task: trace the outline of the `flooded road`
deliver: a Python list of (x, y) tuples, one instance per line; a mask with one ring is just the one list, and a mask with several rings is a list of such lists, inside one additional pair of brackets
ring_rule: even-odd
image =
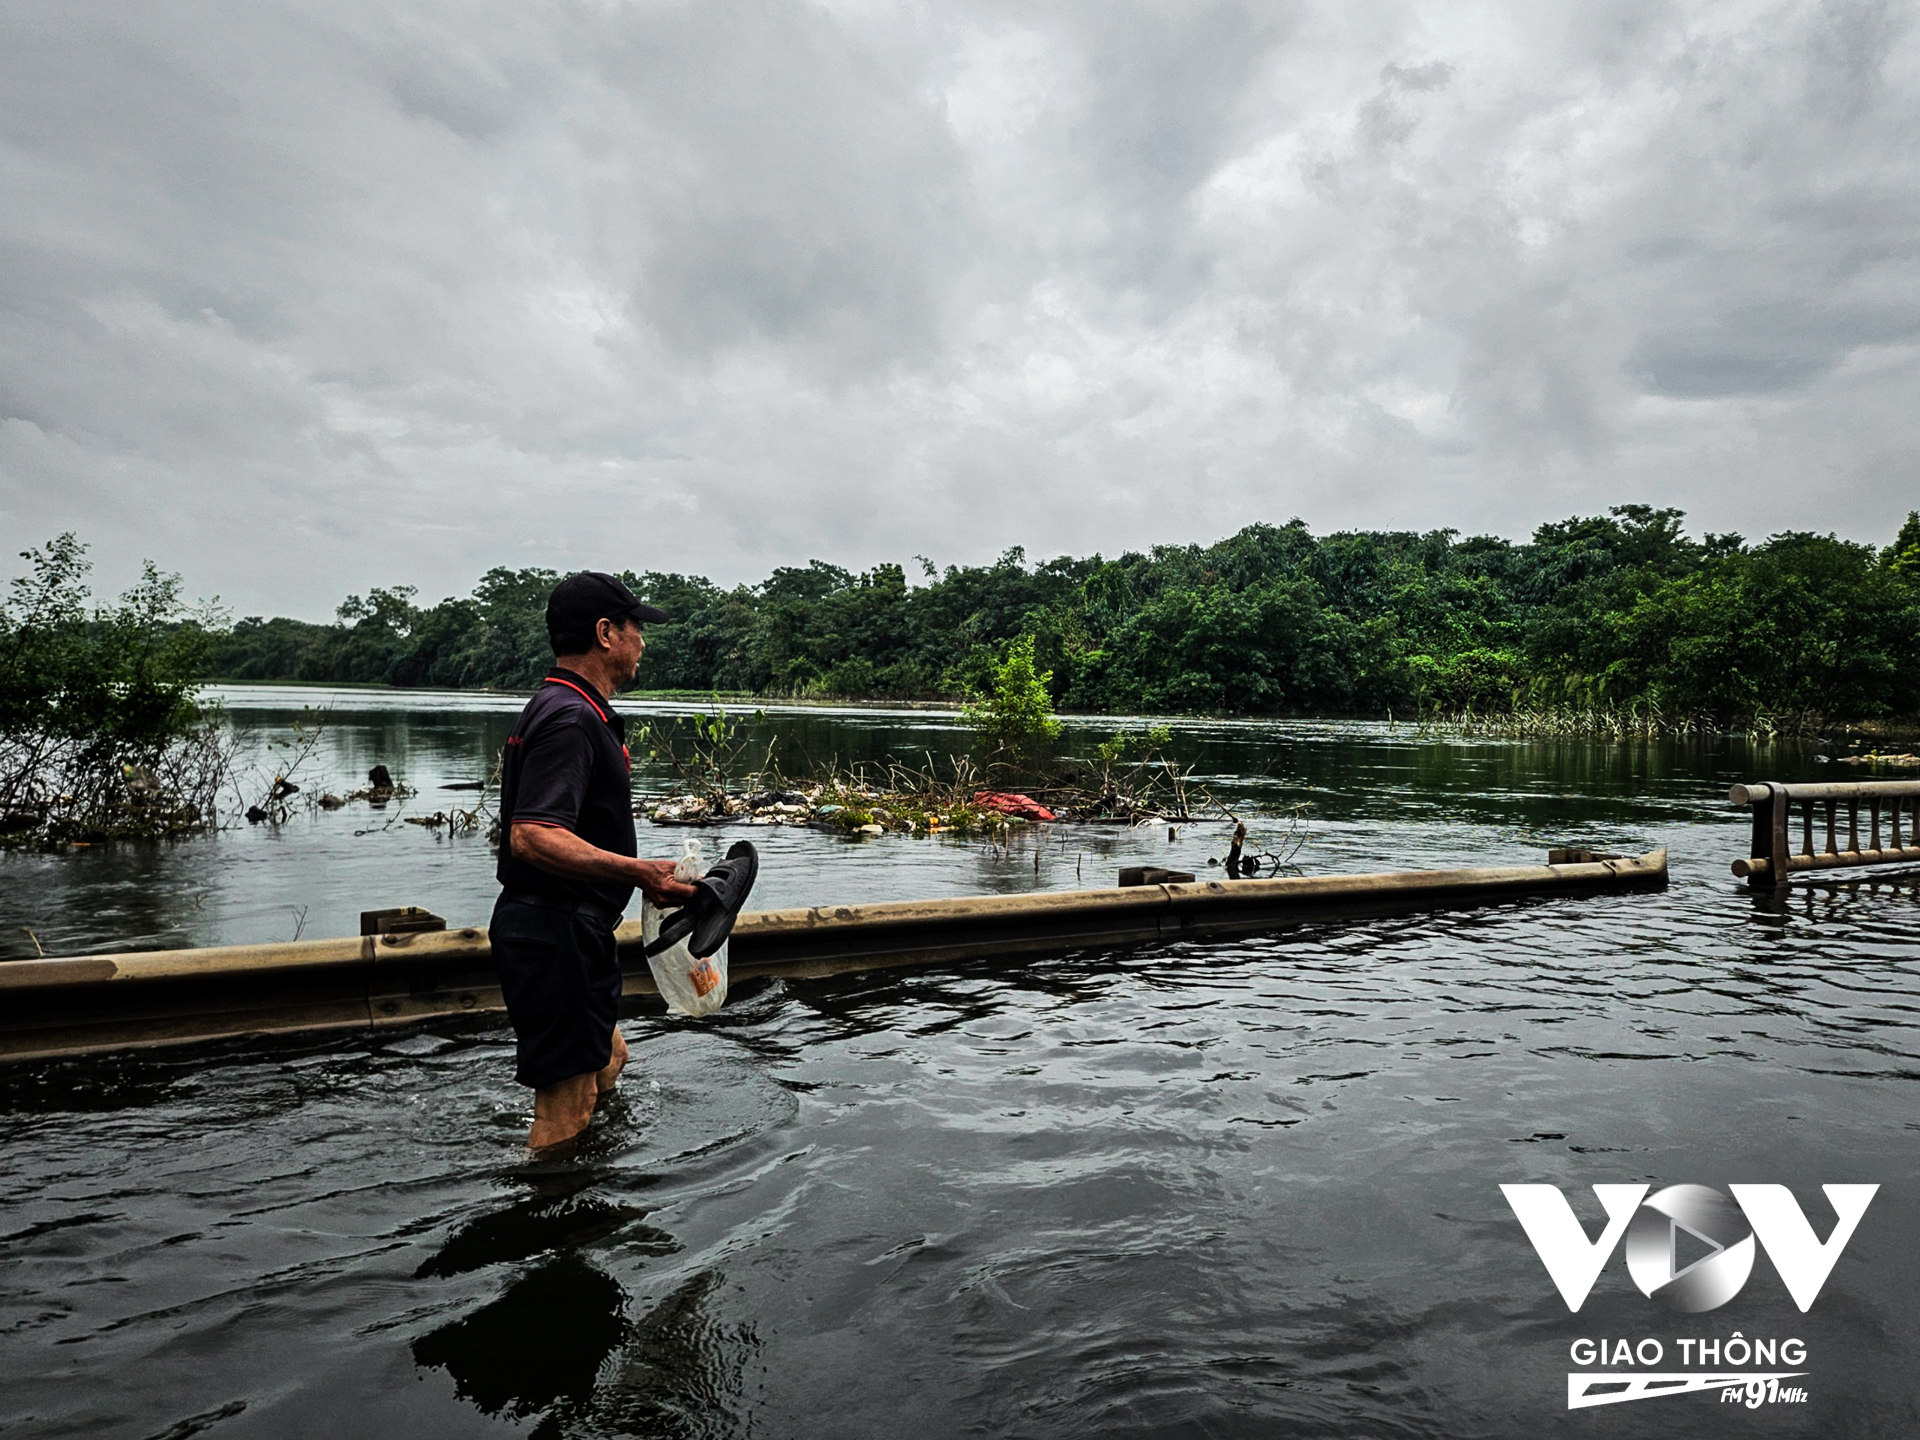
[[(575, 1162), (531, 1163), (503, 1024), (451, 1021), (375, 1038), (240, 1043), (0, 1072), (0, 1433), (25, 1436), (582, 1435), (1910, 1435), (1919, 1423), (1915, 1101), (1920, 898), (1911, 882), (1862, 880), (1751, 898), (1726, 872), (1746, 833), (1723, 797), (1734, 778), (1812, 778), (1811, 753), (1782, 747), (1468, 743), (1386, 726), (1270, 724), (1180, 726), (1175, 743), (1236, 806), (1312, 804), (1306, 873), (1539, 860), (1550, 843), (1673, 851), (1669, 890), (1323, 926), (1246, 940), (743, 987), (712, 1022), (628, 1021), (636, 1063)], [(485, 841), (437, 836), (358, 807), (177, 846), (0, 860), (6, 954), (96, 951), (353, 932), (360, 908), (422, 903), (458, 922), (483, 919), (493, 894)], [(1497, 1189), (1503, 1181), (1559, 1184), (1593, 1238), (1604, 1220), (1592, 1184), (1788, 1184), (1820, 1238), (1834, 1224), (1821, 1184), (1882, 1186), (1810, 1311), (1799, 1310), (1766, 1256), (1726, 1307), (1685, 1316), (1640, 1295), (1617, 1252), (1571, 1315)], [(999, 854), (978, 843), (744, 828), (764, 850), (764, 906), (1109, 884), (1125, 862), (1200, 868), (1226, 844), (1221, 826), (1118, 832), (1060, 826)], [(512, 716), (511, 698), (365, 695), (338, 698), (313, 779), (343, 785), (386, 762), (435, 809), (462, 797), (437, 786), (482, 775)], [(1750, 1409), (1706, 1392), (1567, 1412), (1570, 1348), (1580, 1338), (1658, 1338), (1674, 1371), (1678, 1339), (1733, 1337), (1803, 1340), (1805, 1402)], [(767, 719), (797, 753), (867, 759), (953, 745), (951, 717), (815, 711)], [(235, 720), (275, 734), (294, 718), (285, 694), (235, 696)], [(670, 854), (681, 833), (642, 827), (642, 848)], [(1113, 727), (1084, 723), (1068, 739), (1090, 745)]]

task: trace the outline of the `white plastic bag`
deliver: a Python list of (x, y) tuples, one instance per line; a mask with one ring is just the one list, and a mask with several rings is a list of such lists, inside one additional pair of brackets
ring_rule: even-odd
[[(696, 960), (684, 939), (657, 955), (649, 956), (648, 963), (657, 987), (671, 1012), (695, 1018), (711, 1014), (724, 1004), (728, 989), (727, 942), (711, 957)], [(651, 945), (668, 920), (678, 914), (679, 907), (659, 908), (643, 897), (642, 910), (643, 943)], [(700, 841), (688, 837), (683, 856), (674, 869), (676, 878), (686, 882), (699, 878), (705, 873)]]

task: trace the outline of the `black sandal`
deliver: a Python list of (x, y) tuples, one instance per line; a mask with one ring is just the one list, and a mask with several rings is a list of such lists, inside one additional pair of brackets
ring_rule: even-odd
[(694, 898), (671, 915), (654, 941), (646, 946), (644, 953), (649, 960), (690, 936), (689, 948), (694, 957), (702, 960), (716, 953), (727, 938), (750, 893), (757, 875), (757, 853), (750, 841), (736, 841), (723, 860), (715, 864), (706, 875), (691, 882), (696, 892)]

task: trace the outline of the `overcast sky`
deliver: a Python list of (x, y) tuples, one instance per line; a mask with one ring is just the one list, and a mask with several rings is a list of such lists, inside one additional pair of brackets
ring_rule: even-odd
[(1525, 535), (1539, 522), (1633, 500), (1684, 507), (1695, 531), (1810, 528), (1884, 542), (1920, 493), (1920, 46), (1911, 5), (1574, 0), (1235, 4), (535, 3), (7, 3), (0, 7), (0, 537), (9, 553), (71, 527), (93, 545), (103, 587), (121, 585), (144, 554), (243, 612), (326, 616), (347, 591), (411, 582), (429, 599), (465, 591), (489, 565), (666, 569), (753, 581), (780, 563), (980, 562), (1017, 543), (1035, 557), (1219, 538), (1254, 520)]

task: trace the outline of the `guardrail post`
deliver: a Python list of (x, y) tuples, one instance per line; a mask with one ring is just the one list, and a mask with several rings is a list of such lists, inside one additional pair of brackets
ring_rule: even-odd
[(1757, 887), (1777, 888), (1787, 883), (1791, 848), (1790, 834), (1791, 802), (1784, 785), (1776, 784), (1771, 787), (1767, 805), (1763, 807), (1768, 827), (1766, 855), (1769, 860), (1768, 875), (1763, 879), (1756, 877)]
[[(1768, 804), (1753, 804), (1751, 808), (1751, 839), (1749, 857), (1753, 860), (1766, 860), (1770, 858), (1772, 846), (1772, 810)], [(1770, 888), (1770, 883), (1765, 876), (1750, 870), (1746, 876), (1750, 889)]]

